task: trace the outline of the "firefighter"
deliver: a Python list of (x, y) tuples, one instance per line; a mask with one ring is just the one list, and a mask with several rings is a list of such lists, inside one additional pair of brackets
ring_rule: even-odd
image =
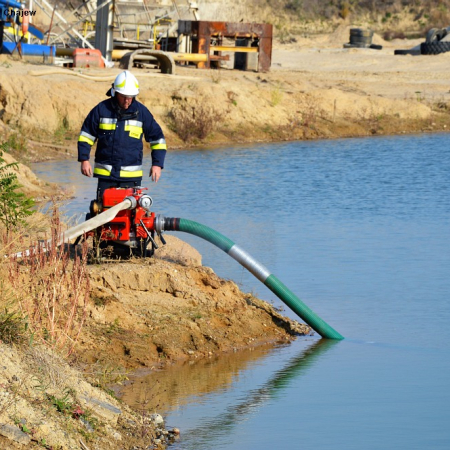
[[(139, 93), (139, 85), (135, 76), (130, 72), (125, 70), (116, 77), (111, 89), (106, 94), (109, 98), (101, 102), (91, 110), (83, 123), (78, 141), (78, 160), (81, 164), (81, 173), (85, 176), (98, 178), (97, 199), (101, 201), (105, 189), (111, 187), (132, 187), (141, 185), (143, 174), (142, 162), (143, 158), (143, 137), (150, 143), (152, 163), (149, 175), (154, 182), (158, 182), (164, 165), (164, 161), (167, 147), (164, 135), (160, 127), (148, 109), (141, 103), (137, 101), (136, 97)], [(93, 169), (89, 159), (91, 149), (96, 141), (95, 161)]]

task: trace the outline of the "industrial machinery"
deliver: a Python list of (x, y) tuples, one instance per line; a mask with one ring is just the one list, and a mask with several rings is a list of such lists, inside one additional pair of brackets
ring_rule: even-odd
[(33, 55), (43, 55), (43, 47), (38, 53), (34, 44), (29, 44), (33, 38), (37, 40), (41, 40), (45, 37), (43, 31), (30, 22), (36, 11), (28, 10), (25, 5), (14, 0), (0, 0), (0, 53), (13, 54), (16, 49), (20, 56), (22, 56), (22, 52)]
[[(155, 213), (150, 211), (153, 201), (151, 197), (144, 192), (148, 189), (144, 187), (135, 187), (133, 188), (109, 188), (104, 191), (102, 201), (92, 200), (90, 206), (90, 210), (86, 217), (86, 221), (122, 203), (126, 200), (130, 202), (130, 207), (119, 211), (116, 216), (108, 222), (85, 234), (84, 239), (92, 236), (98, 257), (102, 250), (110, 248), (110, 255), (124, 257), (132, 255), (143, 257), (151, 256), (158, 247), (155, 241)], [(166, 243), (160, 231), (159, 236), (162, 243)], [(77, 239), (76, 244), (82, 238), (81, 234)]]

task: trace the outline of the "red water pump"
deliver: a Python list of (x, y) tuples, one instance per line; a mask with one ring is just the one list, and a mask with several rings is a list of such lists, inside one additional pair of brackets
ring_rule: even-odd
[[(93, 199), (90, 205), (90, 212), (86, 218), (89, 219), (117, 205), (127, 199), (131, 200), (132, 206), (130, 209), (124, 209), (118, 212), (116, 216), (108, 222), (94, 230), (89, 232), (86, 237), (92, 236), (97, 244), (97, 248), (103, 249), (111, 247), (115, 255), (135, 255), (143, 257), (153, 255), (154, 251), (158, 246), (155, 241), (155, 222), (156, 218), (155, 213), (150, 211), (153, 201), (151, 197), (143, 192), (148, 189), (144, 187), (136, 187), (132, 188), (109, 188), (104, 191), (102, 202)], [(161, 234), (159, 234), (162, 244), (166, 243)], [(151, 242), (151, 249), (147, 249)]]

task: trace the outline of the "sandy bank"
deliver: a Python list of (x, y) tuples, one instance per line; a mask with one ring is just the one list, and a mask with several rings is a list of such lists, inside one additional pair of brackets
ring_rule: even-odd
[[(149, 69), (135, 69), (141, 84), (140, 100), (151, 110), (164, 128), (170, 149), (194, 145), (225, 145), (230, 143), (325, 138), (439, 131), (447, 130), (450, 126), (448, 110), (450, 105), (448, 61), (448, 54), (429, 56), (393, 55), (396, 48), (410, 48), (419, 44), (421, 40), (410, 41), (402, 40), (387, 42), (375, 34), (374, 43), (384, 46), (381, 50), (342, 48), (348, 40), (349, 27), (341, 26), (333, 34), (297, 39), (296, 43), (274, 46), (271, 72), (265, 74), (227, 70), (198, 70), (192, 67), (177, 67), (177, 75), (164, 75)], [(103, 98), (119, 68), (100, 70), (88, 69), (57, 71), (52, 67), (27, 64), (4, 58), (0, 69), (0, 116), (6, 131), (19, 130), (22, 135), (32, 139), (27, 145), (28, 153), (20, 156), (33, 160), (74, 158), (76, 154), (76, 139), (82, 122), (88, 111)], [(195, 131), (187, 132), (174, 118), (174, 111), (182, 111), (196, 117), (194, 123), (206, 125), (212, 129), (205, 139), (199, 139)]]

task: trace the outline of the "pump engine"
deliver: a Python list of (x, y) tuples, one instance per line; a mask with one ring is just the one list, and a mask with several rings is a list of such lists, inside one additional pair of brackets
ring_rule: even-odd
[[(144, 187), (135, 187), (133, 188), (109, 188), (104, 191), (103, 197), (101, 202), (95, 200), (91, 201), (89, 213), (86, 218), (87, 220), (122, 202), (127, 199), (131, 200), (132, 207), (129, 209), (122, 210), (109, 222), (87, 233), (86, 237), (92, 236), (98, 250), (112, 247), (114, 255), (121, 256), (134, 255), (144, 257), (153, 255), (154, 251), (158, 246), (155, 241), (155, 222), (156, 218), (155, 213), (150, 210), (153, 203), (152, 197), (143, 192), (148, 189)], [(159, 233), (160, 240), (164, 245), (166, 243), (161, 233)], [(148, 249), (150, 242), (152, 246)]]

